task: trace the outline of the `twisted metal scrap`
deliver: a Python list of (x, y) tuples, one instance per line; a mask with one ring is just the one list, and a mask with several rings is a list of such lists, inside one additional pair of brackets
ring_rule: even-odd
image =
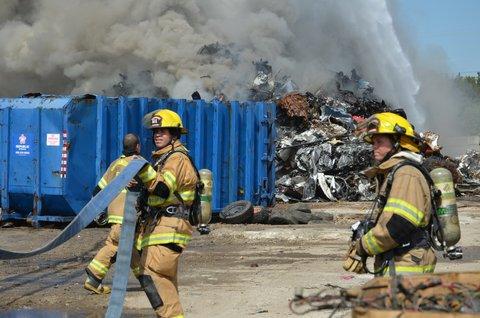
[[(296, 293), (295, 297), (290, 301), (289, 306), (291, 310), (294, 314), (301, 315), (314, 311), (333, 309), (329, 317), (332, 317), (340, 309), (351, 309), (355, 307), (360, 307), (373, 309), (386, 310), (443, 312), (472, 313), (480, 313), (480, 285), (470, 284), (464, 284), (456, 282), (447, 284), (442, 282), (440, 278), (432, 278), (425, 282), (412, 286), (405, 279), (403, 280), (399, 277), (397, 289), (398, 293), (393, 294), (391, 289), (385, 292), (382, 292), (373, 297), (367, 297), (361, 292), (353, 291), (336, 286), (337, 290), (325, 289), (304, 297), (302, 293)], [(448, 291), (443, 293), (420, 293), (420, 291), (424, 291), (438, 287)], [(382, 288), (386, 286), (372, 286), (371, 288)]]

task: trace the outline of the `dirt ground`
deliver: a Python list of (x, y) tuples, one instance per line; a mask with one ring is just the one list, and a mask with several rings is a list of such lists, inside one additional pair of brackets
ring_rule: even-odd
[[(352, 275), (343, 271), (341, 265), (350, 233), (349, 226), (368, 205), (361, 203), (315, 204), (313, 212), (326, 212), (334, 214), (334, 222), (297, 226), (243, 225), (214, 224), (212, 233), (207, 236), (196, 235), (181, 259), (179, 278), (181, 298), (187, 317), (294, 317), (287, 306), (293, 296), (295, 287), (303, 287), (306, 293), (312, 292), (329, 284), (350, 287), (361, 284), (371, 279), (371, 275)], [(108, 229), (88, 228), (63, 245), (45, 254), (30, 258), (0, 262), (0, 317), (103, 317), (108, 301), (108, 296), (92, 295), (81, 287), (85, 278), (84, 269), (106, 238)], [(448, 261), (438, 255), (437, 272), (452, 271), (471, 271), (480, 269), (480, 206), (479, 202), (461, 201), (459, 205), (462, 236), (460, 243), (464, 249), (464, 259), (457, 261)], [(54, 237), (61, 230), (44, 228), (17, 227), (0, 229), (0, 247), (17, 250), (29, 250), (40, 246)], [(153, 312), (137, 281), (131, 275), (125, 302), (124, 317), (154, 317)], [(308, 313), (305, 317), (328, 317), (329, 311)], [(106, 283), (111, 284), (113, 269), (106, 278)], [(344, 311), (335, 316), (350, 316), (349, 311)]]

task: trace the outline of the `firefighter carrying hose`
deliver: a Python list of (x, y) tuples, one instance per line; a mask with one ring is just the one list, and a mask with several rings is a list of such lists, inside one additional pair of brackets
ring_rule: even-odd
[(195, 218), (195, 207), (199, 206), (198, 196), (199, 177), (198, 172), (188, 155), (188, 151), (179, 140), (181, 135), (187, 133), (178, 114), (169, 110), (164, 109), (147, 114), (144, 118), (144, 124), (147, 128), (152, 130), (154, 143), (157, 149), (152, 155), (157, 177), (151, 185), (147, 186), (142, 215), (140, 235), (137, 241), (137, 249), (141, 249), (141, 267), (139, 281), (158, 317), (183, 317), (183, 310), (179, 300), (177, 280), (178, 259), (190, 240), (193, 232), (192, 224), (196, 223)]
[[(87, 278), (84, 284), (84, 288), (97, 294), (107, 294), (111, 292), (110, 288), (102, 284), (102, 280), (106, 275), (111, 265), (115, 262), (121, 230), (121, 224), (123, 223), (124, 207), (126, 195), (125, 189), (108, 205), (108, 221), (111, 225), (111, 229), (108, 236), (104, 247), (101, 248), (86, 269), (87, 274)], [(123, 140), (123, 153), (120, 158), (112, 162), (96, 186), (93, 193), (94, 196), (109, 184), (129, 163), (135, 156), (140, 154), (140, 144), (137, 136), (133, 134), (127, 134)], [(137, 176), (142, 183), (148, 184), (154, 181), (156, 177), (156, 173), (150, 165), (146, 165)], [(140, 257), (137, 250), (132, 250), (131, 267), (134, 275), (138, 277), (140, 270)]]
[(430, 184), (421, 166), (423, 158), (419, 153), (418, 137), (410, 123), (404, 118), (395, 114), (386, 112), (373, 115), (359, 125), (364, 141), (373, 144), (373, 153), (376, 165), (366, 173), (370, 176), (375, 176), (378, 182), (376, 206), (372, 210), (376, 215), (371, 222), (363, 222), (359, 225), (364, 229), (354, 228), (354, 237), (356, 232), (361, 233), (356, 238), (352, 237), (352, 243), (346, 259), (343, 266), (345, 270), (363, 274), (366, 270), (365, 261), (367, 257), (375, 257), (374, 270), (375, 275), (394, 274), (406, 275), (433, 272), (436, 264), (436, 257), (430, 243), (428, 230), (432, 213)]

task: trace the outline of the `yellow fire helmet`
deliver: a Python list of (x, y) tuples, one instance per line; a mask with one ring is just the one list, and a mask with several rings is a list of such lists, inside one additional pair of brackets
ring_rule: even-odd
[(376, 134), (391, 134), (400, 136), (399, 141), (400, 148), (401, 147), (416, 153), (420, 152), (420, 148), (418, 142), (418, 136), (414, 130), (413, 126), (404, 118), (396, 114), (388, 112), (384, 112), (373, 115), (360, 124), (357, 130), (362, 130), (363, 140), (368, 143), (372, 143), (372, 136)]
[(176, 112), (166, 109), (162, 109), (160, 110), (156, 110), (151, 112), (147, 114), (143, 117), (143, 124), (147, 129), (168, 128), (178, 128), (181, 134), (187, 134), (187, 129), (183, 127), (182, 121), (180, 117)]

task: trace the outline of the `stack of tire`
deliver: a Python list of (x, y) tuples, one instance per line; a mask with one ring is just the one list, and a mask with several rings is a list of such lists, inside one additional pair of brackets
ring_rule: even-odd
[(269, 219), (269, 215), (270, 213), (268, 209), (260, 206), (260, 209), (254, 209), (253, 204), (249, 201), (243, 200), (239, 200), (241, 201), (236, 201), (223, 208), (219, 215), (220, 219), (223, 223), (232, 224), (245, 224), (252, 223), (267, 224)]
[(265, 224), (274, 224), (278, 225), (287, 224), (306, 224), (316, 222), (330, 221), (333, 217), (327, 214), (312, 214), (308, 204), (301, 203), (293, 204), (284, 209), (278, 209), (272, 213), (269, 209), (261, 207), (255, 209), (250, 201), (236, 201), (225, 207), (221, 212), (219, 216), (221, 221), (224, 223), (233, 224), (246, 224), (250, 223)]

